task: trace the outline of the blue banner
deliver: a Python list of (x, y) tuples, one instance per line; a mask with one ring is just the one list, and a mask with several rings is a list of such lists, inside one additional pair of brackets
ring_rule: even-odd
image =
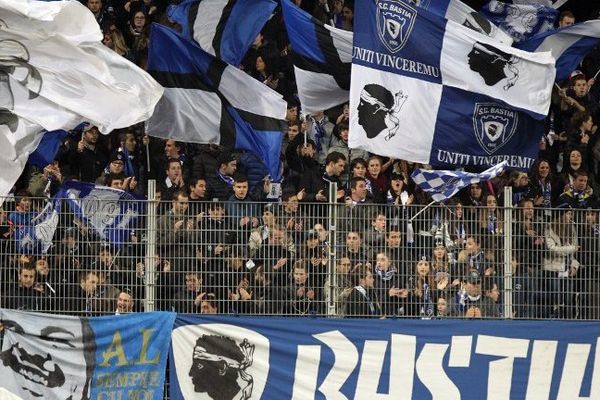
[(120, 316), (114, 316), (91, 318), (90, 323), (96, 339), (95, 364), (91, 388), (91, 399), (148, 400), (163, 400), (163, 393), (167, 353), (170, 343), (170, 335), (175, 317), (175, 313), (164, 313), (139, 313)]
[(404, 320), (345, 320), (312, 318), (202, 317), (178, 315), (173, 331), (170, 364), (170, 398), (174, 400), (186, 398), (227, 399), (432, 399), (518, 399), (600, 398), (600, 323), (544, 321)]
[(175, 313), (145, 313), (89, 318), (45, 314), (1, 309), (0, 318), (5, 332), (0, 355), (0, 386), (24, 399), (46, 399), (97, 400), (108, 399), (131, 400), (162, 400), (167, 356)]

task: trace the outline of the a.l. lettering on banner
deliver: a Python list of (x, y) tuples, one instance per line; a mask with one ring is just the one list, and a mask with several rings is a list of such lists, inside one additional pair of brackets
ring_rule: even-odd
[(0, 386), (23, 399), (98, 400), (163, 400), (165, 371), (171, 331), (175, 317), (175, 313), (145, 313), (87, 318), (35, 313), (1, 309), (0, 316), (5, 332), (0, 359)]

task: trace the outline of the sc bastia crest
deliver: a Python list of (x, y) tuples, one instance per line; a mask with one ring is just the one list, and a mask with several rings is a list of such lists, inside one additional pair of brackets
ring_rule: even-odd
[(495, 103), (476, 103), (475, 106), (473, 118), (474, 131), (477, 139), (482, 148), (490, 155), (494, 153), (505, 145), (512, 137), (516, 131), (518, 123), (518, 113), (515, 111)]
[(417, 13), (416, 9), (406, 4), (397, 2), (392, 0), (377, 0), (377, 28), (380, 39), (390, 52), (395, 53), (404, 47), (412, 31), (416, 18)]

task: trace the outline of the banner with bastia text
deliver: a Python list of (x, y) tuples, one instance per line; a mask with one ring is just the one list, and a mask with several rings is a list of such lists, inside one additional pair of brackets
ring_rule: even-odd
[(84, 318), (0, 309), (0, 321), (4, 329), (4, 337), (0, 354), (0, 386), (23, 399), (98, 400), (163, 400), (166, 361), (175, 314), (162, 312)]
[(600, 399), (600, 322), (469, 320), (438, 320), (285, 318), (200, 316), (178, 315), (173, 331), (170, 364), (170, 399), (217, 399), (221, 400), (276, 399), (308, 400), (339, 399), (449, 400)]

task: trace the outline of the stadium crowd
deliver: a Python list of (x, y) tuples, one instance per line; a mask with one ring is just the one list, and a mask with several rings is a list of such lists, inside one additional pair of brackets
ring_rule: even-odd
[[(468, 186), (446, 204), (423, 208), (432, 200), (411, 181), (410, 172), (421, 165), (348, 148), (349, 105), (306, 115), (298, 101), (289, 42), (280, 10), (275, 13), (253, 43), (240, 68), (284, 96), (288, 105), (281, 157), (283, 179), (273, 183), (260, 159), (249, 152), (147, 137), (141, 125), (103, 135), (92, 125), (69, 133), (53, 162), (41, 170), (29, 165), (0, 211), (0, 306), (87, 316), (142, 311), (150, 270), (154, 270), (154, 309), (191, 313), (236, 313), (302, 315), (322, 315), (332, 311), (339, 316), (371, 317), (468, 318), (504, 317), (505, 266), (505, 232), (512, 230), (511, 310), (517, 318), (569, 318), (596, 319), (600, 317), (600, 234), (599, 222), (600, 150), (597, 129), (600, 100), (600, 83), (595, 82), (600, 66), (600, 47), (591, 52), (554, 95), (545, 135), (539, 142), (539, 158), (530, 171), (508, 171), (488, 182)], [(47, 255), (24, 252), (14, 233), (31, 222), (66, 179), (90, 182), (146, 196), (149, 179), (157, 181), (156, 257), (152, 266), (146, 265), (146, 219), (140, 217), (127, 245), (119, 247), (101, 241), (86, 222), (65, 211)], [(150, 0), (87, 0), (87, 5), (104, 32), (104, 44), (143, 68), (146, 63), (151, 21), (173, 26), (166, 16), (166, 2)], [(348, 1), (295, 1), (320, 21), (351, 31), (354, 5)], [(563, 10), (556, 26), (575, 22), (575, 15)], [(512, 186), (512, 204), (504, 204), (503, 188)], [(510, 228), (505, 223), (508, 206), (515, 206)], [(336, 198), (330, 198), (329, 185), (337, 182)], [(333, 252), (336, 260), (334, 272), (327, 269)], [(336, 214), (335, 227), (330, 224), (331, 212)]]

